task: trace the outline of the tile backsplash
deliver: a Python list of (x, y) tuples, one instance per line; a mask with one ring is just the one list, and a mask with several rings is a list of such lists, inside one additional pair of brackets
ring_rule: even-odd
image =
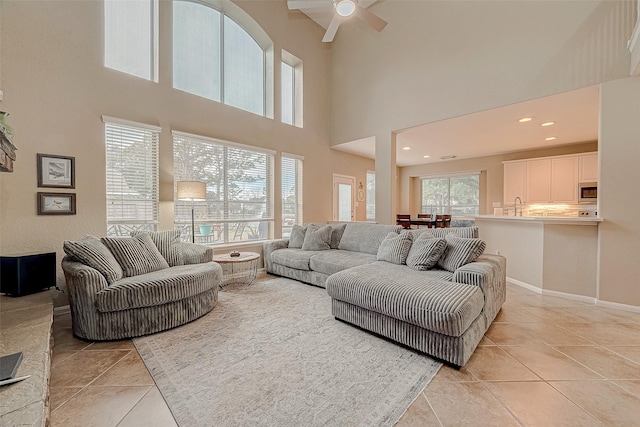
[[(591, 214), (588, 216), (596, 216), (597, 209), (597, 205), (593, 204), (532, 204), (530, 205), (523, 205), (523, 216), (546, 217), (544, 216), (555, 217), (579, 217), (581, 212), (587, 211)], [(514, 215), (514, 210), (513, 206), (506, 206), (504, 214), (510, 216)]]

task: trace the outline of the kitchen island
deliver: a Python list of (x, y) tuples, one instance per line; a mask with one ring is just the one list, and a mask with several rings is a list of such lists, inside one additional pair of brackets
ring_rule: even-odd
[(507, 273), (508, 281), (539, 293), (569, 296), (582, 300), (594, 302), (597, 297), (597, 252), (598, 224), (604, 220), (598, 217), (548, 217), (479, 215), (475, 217), (480, 237), (487, 242), (486, 253), (499, 253), (507, 258)]

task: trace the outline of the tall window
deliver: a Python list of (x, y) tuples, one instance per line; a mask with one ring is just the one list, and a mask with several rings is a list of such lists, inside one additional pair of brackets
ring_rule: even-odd
[(366, 178), (366, 221), (375, 221), (375, 171), (367, 171)]
[(104, 39), (105, 47), (104, 56), (105, 66), (126, 73), (149, 80), (157, 81), (157, 52), (158, 16), (157, 12), (158, 0), (123, 1), (119, 0), (104, 0)]
[(264, 239), (268, 238), (273, 224), (273, 174), (274, 152), (224, 141), (173, 131), (174, 168), (174, 184), (180, 181), (206, 181), (207, 191), (206, 201), (193, 203), (174, 199), (175, 213), (174, 217), (175, 227), (182, 230), (183, 239), (191, 241), (191, 209), (194, 208), (196, 228), (195, 242), (209, 244), (217, 244)]
[(433, 177), (426, 177), (421, 179), (421, 196), (422, 204), (421, 209), (423, 213), (442, 214), (450, 214), (455, 217), (461, 217), (471, 215), (475, 215), (479, 213), (479, 173), (461, 175)]
[(265, 51), (247, 31), (229, 16), (209, 5), (187, 0), (173, 0), (173, 84), (174, 88), (197, 95), (260, 115), (265, 115), (265, 82), (266, 78)]
[(281, 180), (282, 186), (282, 237), (289, 237), (294, 224), (302, 224), (303, 220), (302, 216), (303, 186), (303, 159), (294, 155), (282, 154), (282, 176)]
[(283, 50), (282, 52), (281, 75), (281, 119), (283, 123), (299, 127), (303, 127), (302, 110), (303, 85), (302, 84), (303, 72), (302, 61), (291, 54)]
[(103, 117), (105, 124), (107, 224), (107, 235), (113, 236), (126, 235), (135, 230), (155, 230), (158, 222), (159, 180), (158, 152), (160, 128), (126, 121), (109, 117)]

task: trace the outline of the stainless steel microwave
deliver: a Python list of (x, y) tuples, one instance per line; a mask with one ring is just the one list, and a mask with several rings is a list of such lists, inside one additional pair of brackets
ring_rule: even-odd
[(585, 182), (583, 183), (579, 183), (579, 190), (578, 194), (580, 203), (596, 203), (598, 195), (598, 187), (597, 182)]

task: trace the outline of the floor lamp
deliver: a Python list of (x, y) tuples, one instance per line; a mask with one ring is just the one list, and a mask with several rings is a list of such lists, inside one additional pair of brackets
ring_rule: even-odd
[(192, 203), (191, 221), (192, 229), (192, 243), (195, 243), (195, 232), (194, 209), (194, 202), (206, 200), (206, 183), (198, 181), (179, 181), (177, 184), (177, 199), (191, 201)]

